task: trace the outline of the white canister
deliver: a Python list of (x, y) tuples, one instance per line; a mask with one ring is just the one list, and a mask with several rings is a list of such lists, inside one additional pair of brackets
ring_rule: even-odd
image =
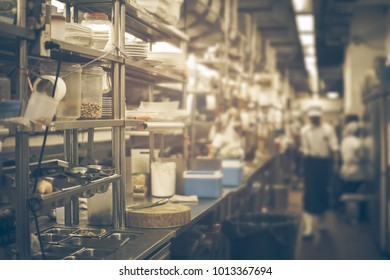
[(176, 162), (153, 162), (151, 165), (152, 183), (151, 192), (152, 196), (157, 197), (169, 197), (175, 195), (176, 185)]

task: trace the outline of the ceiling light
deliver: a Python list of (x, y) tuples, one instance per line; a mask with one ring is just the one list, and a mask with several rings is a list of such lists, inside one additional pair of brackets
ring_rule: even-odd
[(305, 63), (305, 65), (311, 65), (315, 66), (316, 64), (316, 57), (314, 56), (306, 56), (304, 57)]
[(305, 46), (303, 50), (305, 56), (315, 56), (315, 50), (314, 46), (308, 46), (310, 45), (306, 46)]
[(313, 46), (315, 45), (314, 34), (301, 34), (299, 35), (300, 41), (303, 47), (308, 46)]
[(310, 0), (292, 0), (293, 7), (295, 12), (298, 13), (308, 13), (312, 12), (312, 1)]
[(299, 33), (308, 32), (314, 32), (314, 16), (311, 14), (298, 14), (296, 17), (296, 22), (298, 30)]
[(330, 99), (338, 99), (339, 97), (339, 93), (335, 91), (329, 91), (331, 92), (327, 92), (327, 97)]

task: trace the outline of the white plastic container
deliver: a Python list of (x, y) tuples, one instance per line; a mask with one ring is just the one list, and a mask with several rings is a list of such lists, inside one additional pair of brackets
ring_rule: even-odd
[(176, 162), (153, 162), (151, 165), (152, 183), (151, 192), (152, 196), (157, 197), (170, 197), (175, 194), (176, 186)]
[(102, 114), (102, 93), (103, 87), (102, 83), (103, 73), (103, 69), (100, 67), (89, 67), (83, 69), (81, 77), (81, 118), (101, 118)]
[(46, 126), (50, 125), (57, 108), (58, 102), (57, 100), (51, 97), (44, 94), (33, 92), (30, 97), (25, 113), (23, 117), (35, 123), (40, 124)]
[[(57, 107), (56, 114), (57, 120), (69, 121), (78, 119), (80, 117), (81, 103), (81, 66), (78, 64), (62, 62), (61, 65), (60, 76), (64, 81), (66, 85), (66, 92), (65, 96), (59, 103)], [(55, 75), (56, 73), (57, 64), (52, 62), (53, 63), (45, 63), (41, 65), (40, 70), (42, 75)]]

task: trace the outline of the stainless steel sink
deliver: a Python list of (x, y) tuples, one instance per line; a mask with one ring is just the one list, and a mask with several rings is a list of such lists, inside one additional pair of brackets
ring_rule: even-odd
[(81, 250), (74, 254), (75, 258), (79, 257), (91, 259), (104, 259), (109, 258), (110, 255), (114, 254), (115, 250), (104, 249), (98, 248), (86, 248), (82, 250)]
[(110, 249), (117, 249), (124, 244), (127, 240), (127, 239), (123, 240), (103, 239), (81, 238), (83, 237), (73, 237), (65, 240), (59, 244), (66, 246), (95, 248)]
[[(53, 245), (54, 246), (49, 246), (44, 249), (45, 255), (45, 259), (50, 260), (58, 260), (62, 259), (67, 256), (76, 253), (81, 248), (63, 246)], [(31, 257), (34, 259), (42, 259), (42, 255), (40, 254), (36, 254)]]
[(41, 238), (43, 242), (51, 244), (57, 244), (62, 241), (67, 240), (65, 239), (69, 238), (69, 235), (63, 235), (50, 233), (46, 233), (41, 235)]
[(48, 229), (43, 232), (45, 234), (65, 235), (69, 235), (73, 233), (77, 230), (76, 228), (58, 227), (53, 227)]

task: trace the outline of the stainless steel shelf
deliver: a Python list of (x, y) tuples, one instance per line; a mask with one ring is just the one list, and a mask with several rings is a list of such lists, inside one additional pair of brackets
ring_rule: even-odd
[[(159, 41), (163, 40), (178, 41), (189, 41), (188, 35), (173, 26), (166, 24), (151, 14), (145, 9), (139, 5), (133, 0), (122, 0), (126, 8), (126, 31), (141, 39), (148, 41)], [(102, 0), (64, 0), (62, 1), (68, 3), (74, 6), (78, 6), (82, 11), (99, 12), (103, 12), (111, 16), (112, 5), (112, 1)]]
[(163, 23), (148, 12), (142, 7), (136, 4), (134, 0), (126, 0), (126, 31), (127, 31), (144, 40), (150, 40), (155, 41), (164, 40), (185, 41), (189, 41), (189, 37), (184, 33), (178, 29), (171, 25)]
[(53, 41), (57, 43), (61, 46), (62, 51), (70, 55), (86, 59), (91, 59), (101, 58), (101, 60), (105, 60), (111, 62), (124, 63), (124, 58), (113, 54), (109, 54), (105, 55), (107, 53), (106, 52), (94, 49), (87, 47), (75, 45), (64, 41), (54, 40)]
[(58, 130), (75, 129), (86, 129), (90, 128), (107, 127), (116, 127), (125, 125), (123, 120), (111, 120), (113, 119), (106, 120), (96, 119), (94, 120), (83, 120), (67, 121), (53, 122), (50, 127), (51, 132), (52, 131)]
[(39, 203), (40, 206), (44, 206), (55, 207), (61, 205), (71, 197), (74, 196), (79, 196), (86, 192), (96, 192), (98, 188), (103, 187), (107, 185), (120, 179), (121, 175), (116, 174), (111, 176), (101, 179), (96, 180), (84, 185), (80, 185), (61, 190), (61, 191), (50, 193), (52, 194), (37, 194), (32, 197), (32, 199), (36, 200), (35, 203)]
[(0, 38), (17, 38), (29, 40), (35, 40), (35, 31), (26, 28), (22, 28), (15, 25), (9, 24), (2, 22), (0, 22)]
[(186, 81), (186, 78), (184, 74), (174, 73), (168, 69), (158, 68), (147, 68), (140, 66), (137, 62), (127, 59), (126, 62), (126, 75), (137, 79), (146, 83), (152, 83), (171, 82), (182, 83)]

